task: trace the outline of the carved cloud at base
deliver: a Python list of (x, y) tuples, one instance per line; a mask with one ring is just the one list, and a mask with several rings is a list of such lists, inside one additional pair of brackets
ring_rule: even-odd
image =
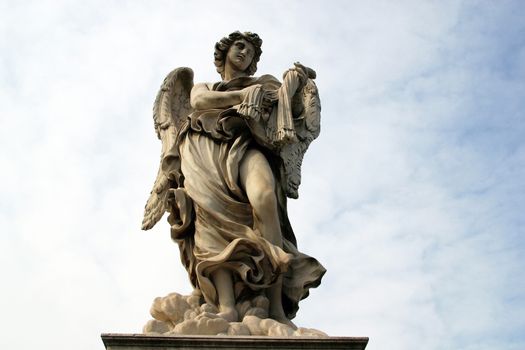
[(296, 336), (307, 337), (329, 337), (326, 333), (318, 330), (300, 327), (295, 330), (290, 326), (268, 318), (269, 300), (264, 296), (259, 296), (251, 300), (246, 300), (236, 304), (236, 309), (242, 322), (229, 322), (218, 315), (219, 311), (216, 306), (203, 302), (202, 296), (197, 293), (187, 296), (176, 293), (171, 293), (164, 297), (156, 297), (150, 310), (153, 319), (147, 322), (143, 329), (144, 334), (185, 335), (224, 335), (290, 337)]

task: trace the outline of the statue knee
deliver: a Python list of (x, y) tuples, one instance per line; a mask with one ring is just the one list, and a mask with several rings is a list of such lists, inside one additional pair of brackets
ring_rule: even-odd
[(251, 199), (252, 203), (251, 204), (255, 211), (264, 213), (275, 210), (277, 203), (275, 193), (273, 189), (266, 188), (258, 190)]

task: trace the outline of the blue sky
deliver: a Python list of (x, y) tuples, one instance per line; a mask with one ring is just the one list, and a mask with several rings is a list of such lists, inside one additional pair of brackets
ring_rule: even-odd
[(524, 236), (525, 184), (525, 6), (521, 1), (333, 1), (323, 4), (312, 1), (195, 2), (183, 1), (126, 2), (116, 1), (4, 1), (0, 2), (0, 247), (2, 348), (29, 349), (35, 347), (66, 349), (73, 340), (80, 349), (104, 348), (98, 335), (103, 332), (139, 333), (154, 298), (175, 291), (189, 293), (190, 287), (164, 220), (149, 232), (139, 231), (143, 208), (156, 173), (161, 146), (152, 129), (151, 106), (164, 76), (174, 67), (189, 66), (195, 71), (195, 81), (216, 81), (219, 77), (212, 64), (214, 42), (236, 29), (257, 32), (264, 40), (259, 72), (278, 76), (297, 60), (316, 69), (323, 110), (321, 135), (311, 146), (304, 160), (300, 199), (289, 203), (290, 216), (302, 250), (318, 258), (329, 269), (322, 285), (303, 301), (295, 323), (334, 335), (370, 336), (369, 349), (525, 349), (525, 251)]

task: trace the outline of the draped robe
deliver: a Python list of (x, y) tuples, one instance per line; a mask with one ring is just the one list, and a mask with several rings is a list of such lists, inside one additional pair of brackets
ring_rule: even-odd
[[(224, 268), (232, 272), (236, 301), (262, 293), (274, 283), (279, 276), (283, 276), (282, 300), (285, 313), (290, 319), (295, 316), (299, 301), (307, 296), (310, 288), (318, 286), (326, 270), (317, 260), (298, 251), (296, 239), (288, 219), (285, 196), (282, 185), (282, 162), (275, 151), (275, 147), (268, 143), (265, 134), (269, 119), (249, 120), (238, 113), (240, 106), (219, 109), (197, 110), (191, 113), (179, 133), (176, 144), (163, 158), (162, 169), (175, 184), (174, 196), (172, 200), (169, 221), (172, 226), (172, 237), (179, 245), (182, 261), (195, 288), (200, 290), (206, 301), (218, 305), (218, 295), (210, 275), (217, 269)], [(252, 148), (260, 150), (268, 160), (275, 178), (279, 217), (283, 241), (282, 249), (271, 243), (261, 235), (254, 220), (253, 210), (244, 191), (240, 186), (239, 169), (241, 161), (247, 150)], [(207, 86), (214, 91), (230, 91), (260, 84), (266, 89), (277, 89), (281, 85), (274, 77), (267, 75), (258, 78), (243, 77)]]

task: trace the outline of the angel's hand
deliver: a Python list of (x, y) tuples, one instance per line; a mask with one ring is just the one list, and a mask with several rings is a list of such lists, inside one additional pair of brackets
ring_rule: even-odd
[(302, 86), (305, 84), (308, 78), (308, 77), (304, 70), (300, 68), (296, 67), (294, 67), (287, 70), (283, 73), (283, 80), (292, 72), (294, 72), (299, 80), (299, 84)]
[(301, 65), (296, 62), (295, 64), (294, 62), (295, 67), (290, 69), (291, 70), (295, 71), (298, 75), (299, 80), (300, 84), (301, 87), (305, 85), (308, 78), (308, 75), (304, 66)]
[(308, 79), (315, 79), (315, 71), (303, 65), (298, 62), (295, 62), (293, 67), (287, 70), (283, 75), (283, 80), (288, 78), (289, 74), (293, 72), (293, 79), (297, 79), (297, 91), (301, 90), (306, 84)]
[(307, 77), (311, 79), (315, 79), (316, 77), (316, 72), (312, 69), (303, 65), (299, 62), (295, 62), (294, 65), (298, 70), (300, 70), (305, 73)]

